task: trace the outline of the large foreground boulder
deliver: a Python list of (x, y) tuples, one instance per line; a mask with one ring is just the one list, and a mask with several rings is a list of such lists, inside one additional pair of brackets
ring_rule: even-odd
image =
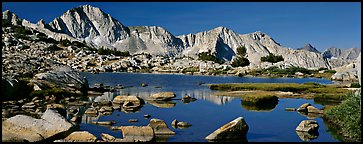
[(233, 140), (246, 140), (246, 135), (249, 128), (243, 117), (239, 117), (234, 120), (224, 125), (207, 136), (207, 137), (204, 138), (211, 141), (216, 141)]
[(2, 122), (2, 142), (17, 141), (27, 141), (31, 142), (44, 141), (52, 141), (60, 137), (64, 137), (71, 133), (71, 132), (75, 130), (76, 126), (67, 121), (67, 119), (62, 116), (55, 110), (47, 109), (42, 116), (41, 119), (36, 119), (29, 116), (23, 115), (17, 115), (6, 120)]
[(88, 88), (89, 88), (87, 79), (81, 76), (79, 72), (72, 69), (68, 67), (60, 67), (53, 71), (49, 71), (45, 73), (40, 73), (35, 75), (31, 81), (34, 85), (34, 86), (43, 90), (55, 88), (59, 88), (65, 90), (66, 92), (80, 94), (87, 94), (87, 92)]

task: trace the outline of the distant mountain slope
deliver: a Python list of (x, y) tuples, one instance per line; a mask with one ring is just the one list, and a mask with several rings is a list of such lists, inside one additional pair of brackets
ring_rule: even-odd
[(357, 48), (341, 49), (334, 47), (332, 47), (327, 49), (321, 54), (325, 57), (323, 58), (334, 58), (346, 60), (352, 60), (356, 59), (361, 51), (361, 49)]
[(306, 44), (305, 46), (301, 48), (297, 48), (297, 50), (303, 50), (313, 52), (320, 53), (317, 49), (310, 44)]

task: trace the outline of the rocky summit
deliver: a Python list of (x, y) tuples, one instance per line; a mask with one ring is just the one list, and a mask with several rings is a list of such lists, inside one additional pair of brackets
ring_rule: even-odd
[(306, 44), (304, 47), (296, 49), (299, 50), (304, 50), (313, 52), (320, 53), (317, 49), (310, 44)]

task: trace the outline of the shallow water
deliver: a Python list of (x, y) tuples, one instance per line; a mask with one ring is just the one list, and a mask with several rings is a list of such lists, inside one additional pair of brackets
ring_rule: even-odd
[[(116, 137), (122, 138), (121, 130), (115, 131), (106, 126), (101, 126), (90, 124), (86, 124), (92, 121), (106, 121), (111, 120), (117, 122), (112, 126), (120, 126), (131, 125), (142, 126), (148, 124), (151, 118), (158, 118), (164, 120), (170, 129), (177, 133), (175, 135), (163, 138), (159, 141), (180, 142), (190, 142), (194, 141), (201, 142), (206, 141), (204, 138), (215, 130), (238, 117), (242, 116), (249, 126), (247, 137), (248, 142), (299, 142), (303, 141), (297, 134), (295, 129), (302, 120), (307, 120), (308, 118), (296, 112), (289, 112), (285, 111), (285, 107), (292, 107), (297, 108), (302, 104), (307, 102), (318, 108), (324, 107), (319, 104), (315, 104), (313, 100), (299, 99), (280, 99), (277, 105), (263, 108), (255, 107), (242, 104), (241, 98), (216, 96), (211, 95), (212, 91), (204, 84), (217, 83), (294, 83), (316, 82), (324, 84), (331, 84), (332, 82), (326, 79), (308, 78), (264, 78), (224, 76), (200, 76), (169, 74), (149, 74), (127, 73), (102, 73), (98, 74), (82, 73), (88, 80), (90, 87), (93, 87), (95, 83), (103, 83), (104, 85), (115, 86), (118, 84), (125, 86), (132, 86), (113, 93), (107, 91), (103, 96), (88, 98), (93, 101), (111, 100), (118, 95), (135, 95), (145, 99), (152, 94), (164, 91), (171, 91), (176, 93), (176, 99), (180, 99), (186, 94), (199, 100), (187, 104), (179, 100), (173, 100), (173, 103), (163, 104), (166, 108), (158, 107), (146, 101), (140, 111), (133, 113), (126, 113), (122, 111), (114, 111), (111, 115), (94, 117), (83, 116), (82, 121), (80, 125), (82, 130), (87, 130), (99, 138), (101, 133), (107, 133)], [(337, 141), (330, 134), (322, 119), (319, 117), (314, 119), (319, 123), (319, 136), (315, 139), (311, 139), (312, 142), (332, 142)], [(184, 129), (175, 129), (171, 126), (171, 122), (175, 119), (192, 123), (191, 127)], [(135, 123), (129, 123), (128, 119), (138, 119), (139, 121)], [(151, 114), (150, 119), (145, 119), (142, 115)], [(140, 83), (148, 83), (147, 87), (141, 87)], [(154, 88), (159, 85), (162, 88)]]

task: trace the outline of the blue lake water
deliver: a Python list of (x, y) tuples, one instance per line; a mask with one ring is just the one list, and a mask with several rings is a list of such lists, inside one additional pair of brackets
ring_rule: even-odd
[[(180, 100), (174, 100), (170, 103), (163, 106), (158, 105), (145, 101), (145, 105), (138, 112), (130, 113), (115, 110), (111, 115), (92, 117), (84, 116), (80, 125), (82, 129), (90, 132), (99, 137), (101, 133), (106, 133), (122, 139), (122, 134), (120, 130), (116, 131), (111, 130), (109, 127), (90, 124), (87, 124), (91, 121), (106, 121), (111, 120), (117, 122), (112, 126), (125, 126), (129, 125), (144, 126), (148, 124), (151, 118), (156, 118), (164, 120), (170, 129), (177, 134), (163, 139), (162, 141), (175, 142), (202, 142), (206, 141), (204, 138), (215, 130), (238, 117), (243, 117), (249, 126), (247, 137), (248, 142), (299, 142), (303, 141), (297, 134), (295, 129), (302, 120), (308, 120), (308, 118), (296, 112), (286, 112), (285, 108), (290, 107), (297, 108), (304, 103), (309, 103), (318, 108), (322, 108), (322, 105), (314, 103), (313, 100), (302, 99), (280, 98), (278, 104), (270, 109), (256, 110), (253, 107), (243, 106), (241, 98), (235, 97), (215, 96), (211, 94), (215, 91), (209, 89), (206, 84), (217, 83), (295, 83), (316, 82), (324, 84), (331, 84), (331, 80), (312, 78), (267, 78), (245, 77), (223, 76), (201, 76), (170, 74), (151, 74), (129, 73), (102, 73), (98, 74), (82, 73), (88, 80), (90, 87), (93, 87), (95, 83), (103, 83), (104, 85), (115, 86), (118, 84), (125, 86), (132, 86), (112, 93), (108, 91), (101, 96), (88, 98), (93, 101), (111, 100), (118, 95), (135, 95), (144, 99), (148, 98), (152, 94), (164, 91), (171, 91), (176, 93), (176, 99), (179, 99), (186, 95), (199, 99), (189, 103), (184, 103)], [(338, 141), (333, 138), (329, 132), (322, 119), (319, 117), (314, 119), (319, 123), (318, 138), (309, 140), (312, 142), (333, 142)], [(192, 123), (191, 127), (184, 129), (175, 129), (171, 126), (171, 122), (175, 119)], [(129, 123), (128, 119), (138, 119), (139, 121), (135, 123)], [(150, 119), (146, 119), (142, 116), (146, 114), (152, 115)], [(148, 83), (147, 87), (141, 87), (140, 83)], [(156, 88), (157, 86), (162, 88)]]

